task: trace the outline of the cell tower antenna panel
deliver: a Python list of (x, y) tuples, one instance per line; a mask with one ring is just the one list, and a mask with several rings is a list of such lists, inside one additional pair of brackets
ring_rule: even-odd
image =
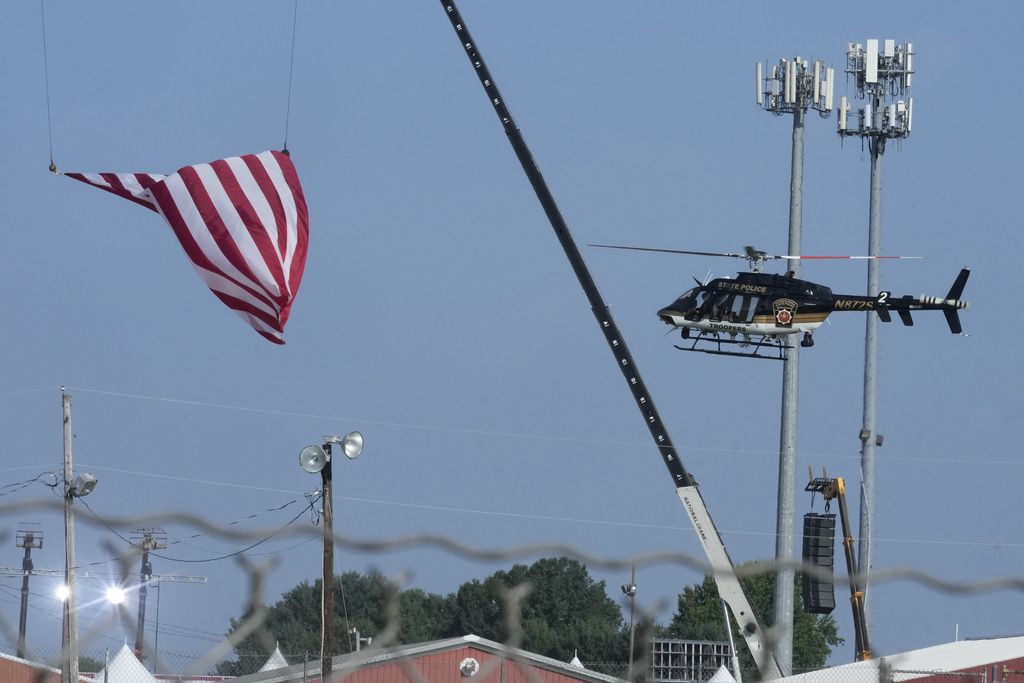
[(867, 83), (878, 83), (878, 39), (869, 39), (866, 41), (867, 47), (864, 55), (865, 69), (865, 74), (864, 81)]

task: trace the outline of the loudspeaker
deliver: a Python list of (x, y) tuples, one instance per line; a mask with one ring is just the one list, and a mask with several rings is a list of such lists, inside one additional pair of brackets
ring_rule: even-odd
[(829, 614), (835, 609), (834, 585), (832, 581), (834, 558), (835, 515), (808, 513), (804, 516), (803, 561), (817, 572), (813, 575), (807, 571), (802, 574), (802, 593), (805, 612), (819, 614)]
[(315, 445), (311, 445), (304, 448), (300, 453), (299, 459), (301, 468), (310, 473), (316, 473), (322, 471), (328, 460), (327, 455), (323, 448)]

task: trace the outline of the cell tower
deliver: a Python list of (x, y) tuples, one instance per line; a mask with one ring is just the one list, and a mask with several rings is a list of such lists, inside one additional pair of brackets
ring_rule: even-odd
[[(879, 39), (866, 40), (866, 47), (856, 43), (847, 43), (847, 73), (852, 81), (858, 99), (864, 100), (863, 106), (855, 112), (844, 95), (839, 101), (838, 132), (841, 137), (857, 136), (868, 145), (871, 161), (869, 231), (868, 256), (879, 256), (881, 252), (882, 161), (887, 139), (903, 140), (910, 135), (912, 120), (912, 100), (909, 96), (911, 82), (913, 49), (911, 43), (898, 45), (892, 40), (884, 40), (879, 49)], [(877, 430), (878, 316), (867, 315), (864, 381), (863, 424), (859, 437), (862, 443), (861, 456), (861, 484), (858, 570), (863, 579), (865, 619), (870, 623), (871, 615), (870, 572), (873, 562), (873, 526), (875, 506), (875, 452), (883, 439)], [(880, 291), (881, 260), (869, 259), (867, 294), (875, 297)]]
[[(793, 114), (793, 125), (788, 254), (800, 256), (802, 233), (802, 200), (804, 121), (808, 109), (816, 110), (822, 118), (827, 118), (833, 108), (834, 70), (825, 66), (824, 60), (813, 61), (813, 66), (798, 56), (792, 61), (781, 59), (778, 65), (756, 64), (757, 104), (778, 116), (789, 113)], [(795, 346), (787, 351), (783, 371), (782, 412), (781, 418), (776, 547), (776, 559), (784, 564), (792, 564), (795, 554), (796, 512), (796, 481), (799, 348)], [(777, 645), (776, 655), (785, 676), (792, 672), (792, 648), (794, 587), (795, 573), (793, 569), (784, 569), (776, 573), (775, 586), (774, 623), (782, 628), (783, 635)], [(788, 268), (794, 277), (800, 278), (800, 259), (789, 259)]]

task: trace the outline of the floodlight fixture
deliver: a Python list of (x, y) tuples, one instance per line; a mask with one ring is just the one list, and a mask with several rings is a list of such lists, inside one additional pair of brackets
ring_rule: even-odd
[(126, 593), (120, 586), (111, 586), (106, 591), (105, 596), (108, 602), (115, 605), (119, 605), (125, 602), (126, 598)]
[(347, 458), (354, 459), (358, 457), (362, 450), (363, 446), (363, 438), (360, 432), (354, 430), (344, 437), (324, 435), (325, 449), (330, 455), (330, 446), (334, 444), (341, 445)]
[(325, 450), (319, 446), (311, 445), (306, 447), (300, 452), (299, 463), (303, 470), (309, 473), (316, 473), (321, 471), (327, 463), (329, 459)]
[(69, 487), (68, 494), (73, 497), (83, 497), (92, 492), (98, 481), (94, 475), (86, 473), (77, 476), (74, 481)]
[(70, 587), (66, 584), (61, 584), (56, 591), (56, 598), (62, 602), (66, 601), (70, 594)]

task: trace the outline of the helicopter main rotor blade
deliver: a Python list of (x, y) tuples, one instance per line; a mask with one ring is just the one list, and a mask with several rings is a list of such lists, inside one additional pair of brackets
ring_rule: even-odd
[(731, 257), (748, 259), (747, 254), (708, 252), (667, 249), (612, 245), (594, 244), (588, 244), (588, 246), (595, 247), (620, 249), (682, 254), (709, 256)]
[(865, 255), (855, 256), (833, 256), (811, 255), (803, 255), (799, 256), (793, 255), (780, 255), (776, 256), (768, 256), (765, 258), (788, 259), (802, 259), (806, 260), (815, 259), (923, 259), (926, 257), (920, 256), (891, 256), (887, 255), (869, 256)]
[(803, 259), (805, 260), (842, 259), (923, 259), (923, 256), (889, 256), (845, 255), (771, 255), (748, 246), (745, 253), (729, 253), (683, 250), (616, 245), (588, 244), (588, 246), (595, 247), (668, 253), (739, 258), (751, 261)]

